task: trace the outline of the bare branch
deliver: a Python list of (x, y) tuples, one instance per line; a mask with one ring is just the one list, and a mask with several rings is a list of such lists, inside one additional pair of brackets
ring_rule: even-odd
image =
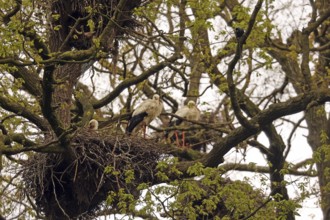
[[(265, 166), (258, 166), (254, 164), (244, 164), (230, 163), (226, 163), (218, 167), (226, 172), (233, 170), (240, 171), (254, 172), (261, 173), (269, 174), (270, 172), (270, 168)], [(287, 174), (297, 176), (301, 176), (316, 177), (317, 175), (317, 171), (313, 170), (314, 171), (299, 171), (296, 169), (289, 168), (286, 170), (288, 170)]]
[(177, 54), (174, 54), (166, 60), (161, 62), (158, 64), (152, 67), (148, 70), (138, 76), (137, 76), (133, 78), (127, 79), (122, 82), (110, 93), (105, 97), (95, 103), (93, 103), (94, 109), (100, 108), (114, 100), (123, 90), (131, 86), (141, 82), (145, 80), (152, 75), (156, 73), (164, 68), (168, 66), (177, 60), (181, 58), (181, 55)]

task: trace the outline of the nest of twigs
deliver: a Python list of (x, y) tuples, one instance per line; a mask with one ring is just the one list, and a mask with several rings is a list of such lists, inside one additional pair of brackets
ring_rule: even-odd
[[(62, 219), (65, 217), (68, 219), (80, 217), (86, 218), (97, 211), (103, 201), (107, 198), (109, 191), (118, 192), (119, 189), (123, 189), (128, 193), (138, 196), (138, 192), (136, 188), (141, 182), (152, 182), (156, 179), (154, 175), (157, 163), (164, 154), (166, 150), (156, 146), (158, 145), (152, 140), (146, 140), (141, 137), (127, 136), (122, 134), (118, 135), (111, 133), (90, 132), (86, 130), (82, 130), (72, 139), (71, 146), (75, 156), (74, 160), (68, 162), (63, 154), (36, 154), (30, 158), (24, 168), (24, 173), (23, 177), (26, 184), (27, 194), (35, 199), (37, 207), (49, 219)], [(134, 174), (134, 179), (129, 183), (125, 180), (127, 176), (127, 170)]]

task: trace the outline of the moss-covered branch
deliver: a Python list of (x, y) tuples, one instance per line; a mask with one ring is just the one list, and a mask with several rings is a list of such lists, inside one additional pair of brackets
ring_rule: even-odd
[(15, 0), (15, 4), (16, 3), (12, 9), (5, 14), (1, 14), (1, 16), (5, 24), (6, 24), (10, 21), (11, 17), (15, 16), (21, 9), (22, 1), (23, 0)]
[(17, 70), (9, 72), (16, 78), (19, 79), (23, 79), (23, 86), (25, 90), (26, 91), (35, 97), (41, 97), (42, 92), (41, 87), (41, 78), (35, 73), (31, 71), (27, 68), (22, 66), (16, 66), (16, 68)]
[[(27, 138), (22, 134), (13, 134), (11, 135), (7, 135), (1, 136), (0, 149), (0, 154), (7, 155), (13, 155), (18, 154), (24, 152), (32, 151), (46, 153), (63, 153), (64, 149), (59, 146), (58, 141), (54, 141), (49, 143), (43, 144), (37, 144)], [(8, 146), (13, 142), (17, 142), (20, 146)]]
[(42, 83), (43, 95), (41, 103), (42, 111), (44, 116), (48, 121), (53, 129), (57, 136), (60, 136), (64, 131), (64, 130), (60, 125), (60, 123), (55, 114), (55, 108), (59, 106), (54, 106), (52, 105), (53, 93), (54, 89), (53, 84), (55, 84), (54, 73), (55, 68), (52, 64), (51, 66), (46, 66), (44, 72), (43, 81)]
[(27, 119), (36, 125), (43, 131), (49, 131), (49, 124), (43, 118), (36, 114), (30, 111), (27, 106), (23, 106), (17, 102), (15, 102), (2, 96), (0, 96), (0, 106), (8, 111), (12, 112)]

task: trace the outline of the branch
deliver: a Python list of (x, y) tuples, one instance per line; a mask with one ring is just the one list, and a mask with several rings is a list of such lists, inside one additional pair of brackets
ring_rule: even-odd
[[(32, 141), (26, 138), (24, 135), (20, 134), (16, 134), (12, 135), (8, 135), (4, 136), (4, 142), (0, 144), (0, 155), (5, 155), (10, 156), (8, 155), (13, 155), (24, 152), (32, 151), (46, 153), (61, 153), (65, 152), (65, 149), (64, 149), (60, 146), (58, 141), (56, 140), (45, 144), (39, 145)], [(6, 145), (3, 143), (8, 143), (13, 141), (22, 145), (23, 145), (23, 147), (19, 147), (15, 146), (16, 147)]]
[(9, 72), (13, 77), (23, 79), (23, 85), (26, 91), (36, 97), (41, 97), (41, 80), (39, 76), (34, 72), (29, 70), (28, 68), (20, 66), (15, 66), (15, 70), (16, 69), (18, 70), (11, 71)]
[(33, 41), (34, 46), (36, 50), (37, 54), (39, 54), (43, 60), (45, 60), (49, 58), (49, 50), (43, 39), (37, 34), (35, 30), (32, 29), (32, 27), (27, 27), (27, 28), (18, 32), (21, 34), (25, 37), (32, 39)]
[(254, 25), (256, 17), (258, 13), (261, 8), (263, 1), (259, 0), (255, 7), (250, 19), (249, 24), (247, 30), (242, 37), (238, 38), (238, 42), (235, 55), (232, 61), (229, 63), (227, 73), (227, 81), (229, 90), (229, 94), (233, 109), (236, 116), (241, 125), (248, 128), (254, 129), (257, 124), (253, 125), (248, 122), (248, 121), (243, 115), (240, 109), (236, 92), (236, 89), (233, 78), (233, 73), (235, 66), (239, 60), (241, 56), (242, 52), (243, 44), (246, 40), (250, 33)]
[(2, 16), (2, 18), (5, 24), (7, 24), (10, 20), (10, 18), (14, 16), (21, 8), (22, 2), (22, 0), (15, 0), (16, 5), (15, 5), (13, 9), (6, 14)]
[(14, 58), (10, 57), (0, 57), (0, 64), (10, 64), (16, 66), (31, 66), (36, 64), (36, 62), (26, 61), (24, 62), (19, 59)]
[(2, 141), (5, 145), (9, 145), (11, 142), (15, 142), (20, 144), (24, 146), (24, 147), (28, 147), (35, 146), (36, 144), (36, 143), (28, 139), (22, 134), (12, 134), (10, 135), (5, 135), (2, 137)]
[[(94, 58), (97, 58), (97, 48), (94, 46), (93, 46), (88, 49), (84, 50), (67, 51), (65, 52), (51, 54), (52, 57), (49, 59), (42, 61), (39, 62), (42, 64), (49, 64), (62, 63), (60, 64), (67, 63), (84, 63), (88, 62)], [(99, 54), (100, 57), (102, 57), (102, 54)]]
[(77, 99), (76, 105), (78, 109), (78, 112), (81, 112), (80, 116), (81, 116), (80, 124), (79, 126), (81, 127), (87, 125), (89, 121), (93, 118), (94, 112), (94, 110), (90, 100), (90, 96), (87, 95), (84, 91), (80, 90), (75, 94), (76, 101)]
[(247, 141), (248, 144), (252, 146), (257, 148), (260, 152), (266, 155), (267, 157), (274, 156), (273, 154), (272, 156), (272, 154), (267, 147), (263, 145), (259, 142), (254, 140), (249, 140), (251, 141)]
[[(38, 64), (43, 64), (48, 65), (48, 66), (57, 64), (74, 63), (87, 63), (94, 59), (103, 58), (107, 57), (105, 53), (97, 53), (97, 49), (94, 45), (90, 48), (85, 50), (73, 51), (68, 51), (60, 53), (54, 53), (50, 54), (46, 53), (41, 57), (44, 59), (37, 62), (35, 61), (26, 61), (10, 57), (0, 57), (0, 64), (10, 64), (16, 66), (30, 66)], [(43, 51), (42, 49), (39, 51)]]
[(309, 23), (307, 28), (303, 28), (303, 34), (309, 35), (311, 32), (315, 31), (318, 27), (319, 26), (327, 19), (330, 17), (330, 8), (328, 8), (314, 23), (313, 20)]
[(325, 44), (318, 47), (310, 48), (310, 51), (314, 51), (312, 52), (319, 51), (325, 51), (329, 49), (330, 49), (330, 40), (327, 44), (326, 42)]
[(58, 51), (62, 51), (64, 46), (66, 45), (76, 30), (77, 27), (81, 22), (86, 20), (90, 18), (91, 17), (91, 13), (88, 14), (88, 15), (82, 18), (78, 17), (80, 18), (76, 19), (75, 24), (72, 26), (70, 31), (62, 43), (58, 50)]
[(293, 166), (292, 167), (293, 170), (297, 170), (302, 167), (305, 166), (309, 165), (313, 165), (315, 163), (314, 160), (315, 159), (313, 159), (309, 158), (311, 159), (306, 159), (298, 163), (297, 163)]
[(112, 33), (115, 33), (111, 31), (121, 28), (120, 22), (120, 18), (121, 18), (125, 8), (127, 0), (120, 0), (117, 5), (112, 17), (111, 18), (100, 36), (100, 43), (103, 48), (110, 49), (109, 46), (112, 45), (108, 43), (112, 41), (113, 41), (115, 37), (115, 34)]
[(0, 106), (4, 109), (8, 111), (12, 112), (27, 119), (31, 122), (38, 126), (42, 131), (49, 131), (49, 126), (47, 122), (42, 118), (36, 114), (28, 110), (30, 108), (27, 106), (23, 106), (17, 102), (12, 101), (0, 95)]
[(44, 70), (43, 82), (42, 83), (43, 95), (41, 103), (43, 115), (46, 118), (53, 129), (56, 135), (59, 136), (63, 133), (64, 133), (64, 129), (60, 127), (60, 123), (56, 117), (55, 110), (55, 106), (52, 106), (52, 101), (53, 93), (54, 87), (53, 89), (53, 84), (55, 84), (54, 73), (55, 67), (56, 66), (52, 65), (50, 66), (46, 66)]
[(177, 60), (181, 58), (180, 54), (174, 53), (171, 57), (164, 61), (163, 61), (156, 65), (152, 67), (148, 70), (138, 76), (133, 78), (127, 79), (122, 82), (110, 93), (108, 95), (97, 102), (93, 104), (94, 109), (97, 109), (102, 107), (106, 105), (112, 101), (125, 89), (131, 86), (139, 83), (145, 80), (152, 75), (158, 72), (164, 68), (168, 66)]
[[(330, 90), (325, 91), (311, 91), (310, 93), (306, 94), (299, 95), (285, 102), (273, 104), (269, 108), (258, 113), (256, 116), (249, 120), (249, 124), (259, 124), (261, 126), (253, 129), (242, 126), (235, 129), (229, 134), (215, 143), (213, 149), (199, 161), (205, 166), (210, 167), (215, 167), (219, 165), (222, 161), (223, 156), (229, 152), (230, 150), (241, 142), (256, 134), (262, 130), (265, 126), (271, 124), (275, 120), (281, 117), (288, 115), (294, 114), (305, 110), (312, 105), (321, 105), (325, 103), (330, 101)], [(186, 163), (181, 163), (180, 168), (183, 172), (187, 170), (190, 165), (192, 165), (191, 161)]]
[(259, 210), (265, 206), (271, 201), (272, 201), (271, 195), (273, 194), (270, 194), (270, 195), (266, 201), (264, 202), (252, 212), (247, 216), (242, 219), (242, 220), (246, 220), (255, 215)]
[(291, 140), (295, 132), (300, 125), (305, 119), (305, 117), (304, 115), (301, 119), (300, 118), (296, 124), (295, 122), (293, 129), (291, 131), (289, 136), (287, 140), (287, 147), (288, 145), (286, 152), (284, 154), (284, 158), (288, 158), (287, 157), (290, 151), (291, 147)]
[[(270, 172), (270, 168), (265, 166), (258, 166), (254, 164), (241, 164), (231, 163), (227, 163), (220, 166), (218, 167), (221, 169), (225, 171), (226, 172), (233, 170), (240, 171), (254, 172), (261, 173), (269, 174)], [(287, 168), (288, 172), (287, 174), (291, 175), (300, 176), (317, 177), (317, 171), (299, 171), (296, 169)]]

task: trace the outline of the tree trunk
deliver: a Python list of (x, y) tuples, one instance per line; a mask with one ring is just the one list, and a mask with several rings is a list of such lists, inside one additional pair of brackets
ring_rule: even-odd
[(326, 144), (321, 142), (321, 137), (322, 131), (329, 136), (328, 123), (325, 112), (324, 111), (324, 107), (314, 107), (305, 112), (305, 116), (306, 122), (308, 126), (309, 133), (307, 137), (308, 142), (312, 149), (314, 153), (320, 153), (320, 158), (316, 160), (316, 168), (317, 166), (319, 184), (321, 195), (321, 207), (323, 214), (324, 219), (330, 219), (330, 195), (329, 190), (325, 188), (330, 180), (330, 175), (326, 174), (326, 170), (330, 169), (330, 158), (325, 157), (324, 149), (322, 149), (322, 145), (330, 144), (329, 139)]
[[(283, 184), (284, 180), (284, 176), (282, 172), (285, 163), (284, 152), (286, 146), (281, 136), (277, 134), (276, 128), (272, 125), (268, 125), (264, 130), (270, 142), (269, 152), (268, 156), (268, 160), (271, 164), (269, 173), (271, 182), (271, 189), (272, 195), (281, 195), (275, 200), (279, 201), (285, 200), (288, 201), (289, 197), (287, 189), (285, 185)], [(278, 212), (281, 213), (286, 213), (286, 220), (293, 220), (295, 219), (293, 211), (287, 210), (283, 210), (279, 209)]]
[[(318, 177), (321, 195), (321, 207), (324, 219), (330, 219), (330, 192), (327, 186), (330, 180), (330, 175), (326, 173), (330, 168), (330, 160), (329, 155), (327, 159), (324, 150), (322, 146), (327, 148), (330, 143), (329, 138), (330, 136), (329, 121), (326, 116), (323, 106), (320, 107), (314, 107), (306, 111), (305, 114), (306, 120), (308, 127), (309, 132), (308, 137), (308, 141), (314, 153), (321, 153), (321, 160), (317, 161), (316, 165), (318, 172)], [(328, 70), (330, 67), (330, 55), (329, 50), (325, 50), (320, 52), (316, 66), (315, 73), (315, 86), (318, 89), (328, 89), (329, 84), (328, 81)], [(330, 33), (330, 20), (328, 16), (327, 22), (325, 22), (319, 27), (318, 32), (314, 32), (315, 36), (315, 41), (320, 44), (321, 47), (329, 43), (328, 41), (328, 37)], [(322, 0), (316, 0), (315, 5), (319, 12), (319, 16), (323, 16), (330, 7), (330, 2)], [(328, 138), (325, 143), (321, 143), (321, 132), (327, 134)]]

